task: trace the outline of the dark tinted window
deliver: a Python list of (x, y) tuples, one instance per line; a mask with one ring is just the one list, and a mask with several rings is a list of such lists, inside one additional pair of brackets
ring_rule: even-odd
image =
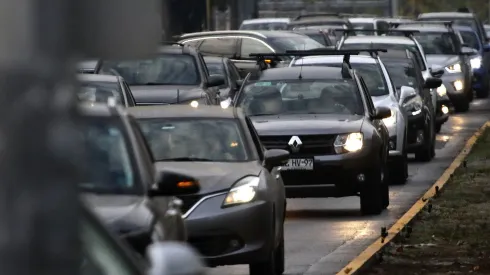
[(475, 32), (471, 31), (460, 31), (461, 37), (463, 38), (463, 42), (469, 47), (471, 47), (475, 49), (480, 50), (480, 45), (477, 34)]
[(204, 39), (202, 43), (199, 47), (199, 50), (204, 54), (209, 54), (224, 55), (228, 57), (230, 57), (234, 55), (236, 50), (236, 41), (238, 41), (234, 38), (229, 38), (223, 37), (221, 38), (214, 38)]
[(148, 59), (120, 61), (105, 61), (102, 66), (100, 73), (105, 74), (115, 74), (123, 77), (129, 85), (197, 85), (201, 83), (200, 74), (194, 57), (186, 54), (160, 54)]
[(384, 64), (396, 88), (398, 89), (402, 86), (408, 86), (416, 89), (418, 88), (416, 80), (416, 75), (417, 73), (413, 65), (407, 62), (384, 61)]
[(122, 104), (124, 99), (122, 90), (118, 82), (97, 82), (91, 81), (89, 82), (81, 82), (81, 88), (78, 92), (78, 98), (82, 101), (88, 102), (92, 102), (107, 103), (110, 98), (114, 98), (117, 103)]
[(325, 46), (329, 46), (329, 45), (326, 41), (324, 35), (320, 33), (308, 33), (304, 35), (306, 35), (317, 42)]
[(226, 76), (227, 76), (225, 69), (224, 63), (220, 60), (214, 61), (215, 60), (211, 61), (205, 59), (206, 64), (209, 74), (210, 75), (217, 74), (225, 76), (225, 83), (227, 84), (228, 80)]
[(262, 42), (254, 39), (248, 38), (244, 38), (242, 39), (240, 56), (245, 59), (248, 59), (252, 57), (248, 56), (252, 53), (272, 53), (272, 50), (268, 47)]
[(457, 39), (454, 33), (440, 32), (423, 32), (419, 33), (415, 33), (414, 35), (418, 42), (420, 43), (424, 50), (425, 54), (453, 55), (459, 54), (458, 48), (456, 40)]

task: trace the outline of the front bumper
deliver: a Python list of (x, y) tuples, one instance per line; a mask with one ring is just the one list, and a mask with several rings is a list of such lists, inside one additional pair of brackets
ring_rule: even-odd
[(449, 117), (449, 112), (444, 113), (442, 109), (443, 107), (444, 106), (448, 108), (448, 109), (452, 106), (451, 102), (447, 96), (446, 97), (438, 98), (437, 104), (436, 115), (436, 124), (442, 125), (444, 123), (448, 121)]
[(227, 193), (221, 193), (210, 197), (200, 203), (187, 217), (185, 221), (188, 234), (188, 242), (200, 252), (207, 264), (211, 266), (245, 264), (250, 264), (265, 259), (271, 248), (274, 241), (270, 233), (273, 226), (273, 206), (271, 202), (261, 200), (241, 205), (225, 208), (221, 208), (223, 202)]
[[(281, 173), (286, 190), (286, 197), (291, 198), (316, 197), (340, 197), (357, 195), (362, 185), (367, 179), (367, 175), (375, 166), (379, 160), (379, 154), (371, 151), (368, 145), (359, 152), (336, 155), (332, 155), (314, 156), (314, 169), (309, 171), (301, 170), (283, 170)], [(290, 158), (297, 158), (293, 154)]]

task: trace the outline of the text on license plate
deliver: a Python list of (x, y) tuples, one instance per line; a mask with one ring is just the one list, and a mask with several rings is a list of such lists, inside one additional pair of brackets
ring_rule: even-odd
[(313, 159), (290, 159), (287, 164), (288, 165), (282, 166), (281, 170), (313, 170)]

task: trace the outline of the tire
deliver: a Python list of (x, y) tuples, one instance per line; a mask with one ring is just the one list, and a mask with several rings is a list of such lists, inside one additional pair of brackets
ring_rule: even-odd
[(440, 133), (442, 126), (442, 124), (436, 124), (436, 125), (435, 129), (436, 133)]
[(275, 249), (277, 250), (275, 256), (275, 269), (276, 275), (281, 275), (284, 273), (285, 269), (285, 251), (284, 240), (284, 236), (282, 236), (278, 247)]
[(384, 188), (382, 180), (383, 168), (378, 168), (372, 170), (369, 174), (365, 183), (361, 189), (360, 196), (361, 211), (362, 215), (377, 215), (381, 213), (384, 208), (383, 206), (385, 198), (382, 196)]
[(390, 165), (390, 179), (389, 184), (394, 185), (401, 185), (406, 183), (408, 176), (408, 163), (407, 156), (406, 152), (404, 152), (402, 157)]
[(476, 90), (476, 97), (479, 98), (487, 98), (489, 96), (489, 92), (488, 87), (486, 88), (484, 88)]
[(427, 136), (430, 135), (431, 131), (429, 129), (429, 133), (426, 133), (425, 141), (426, 140), (430, 140), (428, 144), (427, 143), (421, 148), (416, 152), (415, 153), (415, 159), (418, 161), (427, 162), (431, 160), (434, 157), (435, 153), (435, 133), (427, 139)]
[(457, 99), (457, 102), (453, 102), (453, 105), (456, 112), (465, 112), (469, 110), (469, 101), (468, 99), (464, 97), (461, 97)]
[[(274, 242), (274, 247), (269, 253), (267, 257), (264, 261), (251, 264), (249, 264), (249, 275), (263, 275), (267, 274), (274, 275), (282, 275), (285, 269), (285, 263), (284, 240), (284, 226), (282, 226), (282, 230), (281, 235), (280, 242), (276, 247)], [(271, 236), (273, 240), (275, 236), (275, 231), (273, 228)]]

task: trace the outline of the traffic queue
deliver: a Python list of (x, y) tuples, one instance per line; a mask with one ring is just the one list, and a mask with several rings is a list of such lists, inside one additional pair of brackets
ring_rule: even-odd
[(468, 112), (472, 98), (487, 98), (490, 82), (490, 45), (484, 26), (474, 14), (459, 12), (422, 13), (416, 18), (387, 18), (358, 14), (318, 13), (291, 18), (263, 18), (244, 21), (239, 30), (213, 31), (183, 34), (172, 41), (165, 41), (152, 55), (141, 59), (92, 60), (79, 63), (80, 105), (87, 122), (86, 136), (90, 170), (87, 180), (80, 187), (87, 205), (111, 231), (132, 248), (132, 257), (146, 262), (148, 246), (161, 242), (186, 242), (198, 251), (202, 260), (209, 266), (247, 264), (251, 275), (280, 275), (285, 271), (284, 227), (287, 199), (359, 196), (362, 215), (379, 215), (390, 205), (389, 186), (406, 184), (408, 176), (408, 154), (414, 154), (416, 161), (430, 162), (436, 155), (436, 136), (452, 112)]

